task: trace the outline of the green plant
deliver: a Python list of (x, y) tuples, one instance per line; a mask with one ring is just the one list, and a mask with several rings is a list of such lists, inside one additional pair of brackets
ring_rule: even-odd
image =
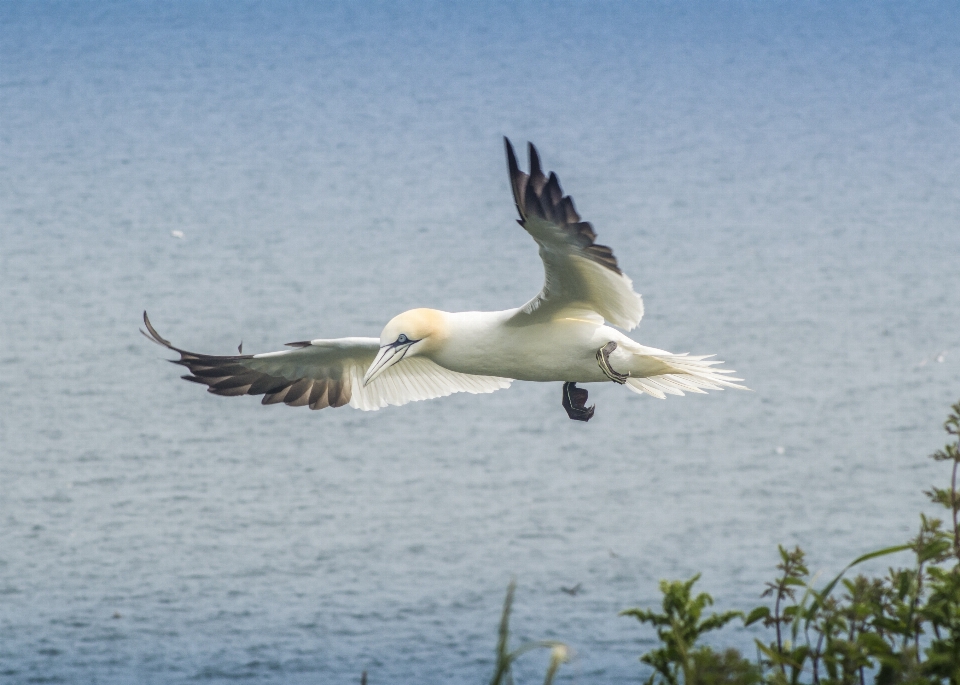
[(569, 648), (564, 643), (556, 641), (540, 641), (527, 643), (512, 651), (509, 648), (509, 621), (517, 583), (512, 579), (507, 590), (499, 628), (499, 636), (496, 651), (496, 661), (494, 674), (489, 685), (513, 685), (512, 670), (512, 665), (514, 661), (525, 653), (535, 649), (542, 648), (550, 649), (551, 655), (549, 664), (545, 676), (544, 685), (552, 685), (560, 666), (569, 659)]
[(692, 597), (692, 587), (701, 578), (698, 574), (686, 581), (660, 581), (660, 589), (663, 595), (662, 607), (663, 613), (637, 608), (623, 610), (620, 615), (636, 617), (641, 623), (653, 624), (663, 646), (643, 655), (640, 660), (652, 666), (655, 672), (647, 681), (648, 685), (654, 685), (659, 674), (661, 684), (673, 685), (698, 683), (759, 682), (759, 676), (754, 680), (734, 680), (732, 674), (747, 677), (754, 675), (748, 664), (735, 650), (730, 650), (719, 656), (706, 646), (697, 646), (697, 641), (704, 633), (721, 628), (734, 619), (743, 616), (742, 612), (730, 611), (701, 618), (705, 608), (713, 604), (713, 598), (705, 592)]
[[(960, 403), (954, 404), (944, 426), (951, 439), (931, 457), (938, 462), (952, 462), (949, 486), (926, 491), (931, 501), (950, 510), (949, 524), (921, 514), (919, 531), (912, 541), (861, 555), (821, 588), (814, 587), (799, 546), (792, 551), (779, 547), (778, 577), (761, 593), (773, 603), (757, 607), (744, 616), (744, 625), (759, 624), (773, 631), (772, 640), (756, 640), (758, 661), (747, 668), (738, 652), (717, 653), (694, 645), (701, 634), (720, 627), (742, 613), (729, 611), (700, 622), (701, 610), (713, 601), (705, 592), (692, 599), (690, 592), (699, 575), (686, 582), (661, 582), (664, 614), (633, 608), (623, 613), (655, 626), (662, 646), (640, 657), (655, 669), (647, 684), (654, 685), (657, 677), (669, 685), (722, 682), (749, 684), (761, 680), (772, 685), (865, 685), (869, 677), (878, 685), (960, 684), (960, 495), (956, 484), (960, 467)], [(851, 568), (872, 559), (903, 552), (912, 552), (915, 562), (908, 568), (890, 568), (883, 577), (844, 577)]]

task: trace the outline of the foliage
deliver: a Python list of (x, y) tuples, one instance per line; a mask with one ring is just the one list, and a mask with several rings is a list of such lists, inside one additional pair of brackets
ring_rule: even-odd
[[(621, 615), (636, 617), (642, 623), (651, 623), (657, 630), (657, 635), (664, 646), (642, 655), (641, 660), (654, 668), (655, 672), (647, 681), (648, 685), (653, 685), (659, 675), (662, 683), (672, 684), (700, 682), (696, 675), (701, 670), (711, 672), (712, 682), (722, 683), (731, 682), (725, 672), (730, 658), (718, 656), (705, 647), (693, 649), (699, 637), (705, 633), (722, 627), (734, 619), (744, 617), (741, 611), (731, 611), (720, 614), (714, 613), (702, 620), (703, 610), (714, 603), (710, 594), (701, 593), (691, 598), (691, 589), (699, 578), (699, 574), (687, 581), (660, 581), (660, 589), (663, 594), (662, 613), (636, 608), (621, 611)], [(734, 668), (742, 666), (737, 662)]]
[(516, 583), (512, 580), (508, 587), (503, 609), (499, 630), (499, 637), (496, 650), (496, 662), (494, 674), (489, 685), (513, 685), (513, 679), (511, 669), (513, 662), (524, 653), (540, 648), (549, 649), (551, 653), (550, 660), (545, 676), (544, 685), (552, 685), (560, 666), (568, 660), (569, 649), (564, 643), (553, 641), (540, 641), (527, 643), (512, 651), (509, 648), (509, 620), (516, 588)]
[[(907, 543), (870, 552), (856, 559), (819, 590), (810, 577), (801, 548), (779, 550), (778, 576), (762, 593), (773, 605), (760, 605), (748, 613), (729, 611), (701, 620), (702, 610), (713, 602), (709, 594), (690, 595), (699, 575), (687, 581), (661, 582), (663, 613), (634, 608), (623, 612), (655, 627), (661, 646), (644, 654), (640, 660), (655, 668), (647, 685), (704, 685), (716, 683), (751, 685), (762, 682), (772, 685), (865, 685), (868, 679), (879, 685), (960, 684), (960, 495), (956, 486), (960, 461), (960, 403), (956, 403), (944, 426), (952, 441), (931, 456), (936, 461), (951, 462), (950, 486), (926, 491), (931, 501), (949, 510), (949, 523), (921, 515), (918, 534)], [(746, 626), (760, 624), (773, 634), (766, 640), (756, 640), (758, 655), (755, 665), (733, 649), (720, 654), (696, 642), (705, 633), (720, 627), (739, 615)], [(914, 562), (907, 568), (890, 568), (883, 577), (845, 577), (849, 569), (865, 561), (900, 552), (912, 552)]]

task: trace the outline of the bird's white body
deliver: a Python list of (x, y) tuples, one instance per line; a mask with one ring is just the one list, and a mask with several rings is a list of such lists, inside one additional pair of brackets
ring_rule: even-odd
[(563, 196), (556, 174), (544, 175), (536, 149), (530, 144), (530, 174), (520, 171), (511, 145), (505, 140), (511, 184), (522, 227), (537, 241), (546, 276), (542, 291), (522, 307), (492, 312), (444, 312), (433, 309), (412, 309), (393, 318), (376, 338), (319, 339), (290, 344), (297, 349), (254, 355), (218, 356), (191, 353), (173, 346), (156, 332), (144, 313), (149, 338), (181, 354), (176, 363), (187, 366), (192, 374), (185, 379), (207, 385), (210, 392), (222, 395), (264, 395), (263, 403), (319, 408), (349, 404), (365, 411), (459, 392), (484, 393), (508, 387), (513, 380), (564, 383), (564, 406), (571, 418), (587, 421), (594, 410), (583, 406), (587, 393), (572, 384), (615, 381), (634, 391), (657, 397), (738, 386), (730, 370), (714, 368), (719, 362), (644, 346), (606, 323), (631, 331), (643, 317), (643, 302), (629, 278), (620, 269), (611, 249), (596, 243), (592, 225), (581, 220), (569, 196)]
[(611, 327), (572, 317), (520, 326), (508, 325), (519, 309), (492, 312), (436, 312), (447, 327), (444, 343), (434, 352), (423, 353), (432, 361), (450, 370), (466, 374), (504, 377), (524, 381), (547, 382), (605, 382), (609, 380), (603, 373), (595, 357), (597, 350), (612, 340), (621, 344), (612, 356), (613, 367), (627, 371), (633, 356), (626, 348), (641, 346)]

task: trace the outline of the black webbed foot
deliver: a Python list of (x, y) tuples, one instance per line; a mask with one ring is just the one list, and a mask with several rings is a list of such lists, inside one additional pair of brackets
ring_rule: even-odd
[(597, 351), (596, 357), (599, 365), (604, 374), (612, 381), (618, 384), (624, 384), (629, 377), (629, 374), (624, 374), (617, 372), (610, 366), (609, 355), (613, 353), (618, 347), (617, 342), (611, 341)]
[(562, 406), (566, 411), (570, 419), (586, 422), (590, 420), (593, 416), (595, 411), (595, 405), (588, 407), (585, 406), (588, 396), (588, 390), (576, 387), (576, 383), (572, 382), (565, 382), (563, 388)]

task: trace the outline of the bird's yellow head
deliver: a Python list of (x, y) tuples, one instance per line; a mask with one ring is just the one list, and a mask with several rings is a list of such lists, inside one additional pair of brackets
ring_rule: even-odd
[(364, 377), (364, 385), (369, 383), (391, 366), (406, 358), (429, 353), (442, 341), (446, 334), (446, 328), (443, 312), (430, 309), (413, 309), (394, 317), (384, 328), (380, 337), (380, 350)]

